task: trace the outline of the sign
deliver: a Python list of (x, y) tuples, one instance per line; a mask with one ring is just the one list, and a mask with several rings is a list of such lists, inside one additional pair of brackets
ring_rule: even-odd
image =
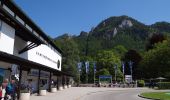
[(125, 80), (127, 83), (131, 83), (132, 81), (132, 76), (130, 75), (125, 75)]
[(112, 78), (112, 76), (110, 75), (99, 75), (99, 78), (105, 79), (108, 78)]
[(0, 76), (4, 77), (5, 73), (4, 69), (1, 69), (0, 67)]

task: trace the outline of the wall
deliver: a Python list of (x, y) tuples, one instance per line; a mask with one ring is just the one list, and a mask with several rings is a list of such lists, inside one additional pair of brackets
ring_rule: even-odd
[(15, 29), (10, 26), (2, 21), (1, 19), (0, 22), (0, 51), (7, 52), (5, 53), (13, 54), (14, 40), (15, 33)]

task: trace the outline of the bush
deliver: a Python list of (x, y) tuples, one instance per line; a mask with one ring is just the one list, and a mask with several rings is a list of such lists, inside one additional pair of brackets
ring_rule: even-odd
[(144, 87), (145, 85), (145, 81), (143, 80), (138, 80), (138, 87)]
[(158, 89), (170, 89), (170, 82), (159, 82), (158, 85)]

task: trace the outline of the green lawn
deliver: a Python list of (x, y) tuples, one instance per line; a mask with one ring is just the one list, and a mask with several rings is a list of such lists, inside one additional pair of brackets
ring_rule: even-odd
[(169, 93), (167, 92), (153, 92), (149, 93), (142, 93), (141, 96), (147, 97), (155, 99), (168, 100), (170, 100), (170, 91)]

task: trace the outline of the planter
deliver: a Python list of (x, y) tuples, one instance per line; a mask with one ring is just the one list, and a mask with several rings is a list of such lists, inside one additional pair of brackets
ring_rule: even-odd
[(53, 93), (57, 92), (57, 88), (51, 88), (51, 92)]
[(59, 91), (63, 90), (63, 87), (61, 86), (59, 86)]
[(20, 93), (20, 95), (19, 100), (30, 100), (30, 93)]
[(70, 86), (72, 85), (68, 85), (68, 88), (72, 87)]
[(41, 96), (45, 96), (46, 94), (46, 90), (39, 90), (39, 95)]
[(67, 85), (64, 85), (64, 89), (67, 89)]

